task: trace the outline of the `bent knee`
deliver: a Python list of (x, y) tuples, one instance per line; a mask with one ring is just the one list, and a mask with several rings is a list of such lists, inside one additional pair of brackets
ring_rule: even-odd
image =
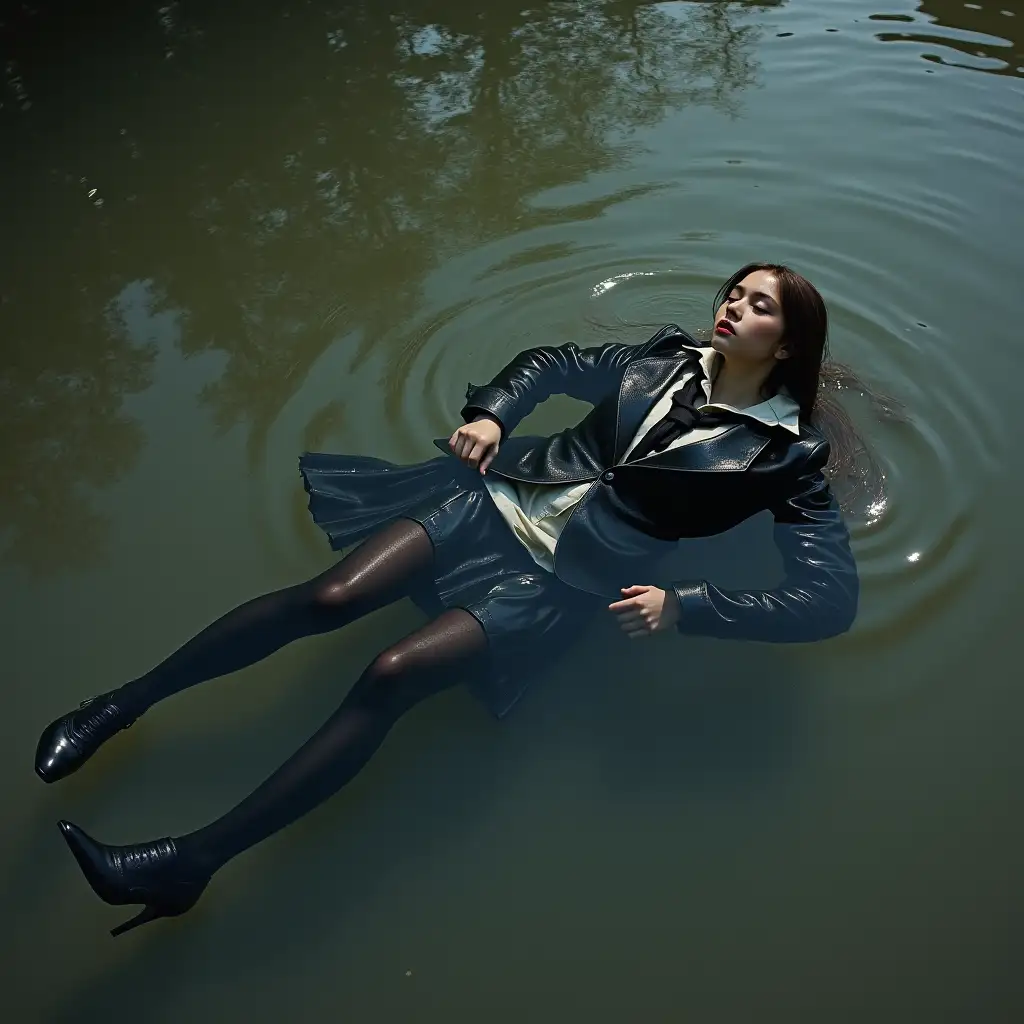
[(394, 650), (387, 650), (377, 655), (368, 667), (366, 674), (378, 681), (382, 682), (399, 680), (408, 674), (408, 658)]
[(364, 708), (398, 714), (402, 713), (409, 702), (407, 691), (413, 682), (408, 671), (408, 660), (394, 651), (385, 651), (375, 657), (365, 670), (352, 691), (351, 698)]

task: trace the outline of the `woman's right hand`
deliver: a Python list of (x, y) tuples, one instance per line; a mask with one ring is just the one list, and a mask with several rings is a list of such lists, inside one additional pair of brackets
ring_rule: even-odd
[(498, 452), (502, 431), (500, 424), (496, 419), (488, 415), (480, 415), (470, 422), (458, 428), (449, 439), (449, 444), (454, 453), (463, 461), (474, 468), (479, 468), (480, 474), (484, 474)]

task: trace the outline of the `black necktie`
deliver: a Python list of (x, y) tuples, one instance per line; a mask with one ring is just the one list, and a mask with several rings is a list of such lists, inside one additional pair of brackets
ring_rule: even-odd
[(710, 426), (721, 418), (717, 412), (710, 410), (705, 413), (695, 407), (696, 398), (704, 399), (702, 384), (705, 379), (703, 368), (698, 364), (689, 380), (672, 394), (672, 404), (666, 416), (652, 426), (629, 455), (629, 460), (633, 461), (663, 450), (678, 438), (693, 428), (699, 419), (701, 424)]

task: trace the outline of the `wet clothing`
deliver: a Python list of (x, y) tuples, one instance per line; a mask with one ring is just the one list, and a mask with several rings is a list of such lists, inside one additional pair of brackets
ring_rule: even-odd
[[(593, 484), (589, 481), (567, 485), (518, 482), (488, 473), (485, 484), (496, 505), (517, 538), (527, 549), (538, 564), (549, 571), (553, 571), (554, 553), (560, 533), (572, 512)], [(781, 426), (799, 437), (799, 408), (791, 398), (781, 394), (749, 408), (740, 409), (720, 404), (710, 404), (711, 384), (717, 354), (713, 348), (699, 349), (702, 373), (698, 375), (695, 370), (686, 371), (668, 386), (639, 427), (632, 442), (619, 463), (637, 461), (634, 454), (639, 445), (670, 411), (674, 397), (688, 387), (695, 376), (699, 376), (704, 401), (699, 403), (699, 411), (721, 410), (748, 417), (769, 426)], [(694, 426), (669, 443), (665, 450), (710, 439), (723, 433), (729, 428), (729, 421), (720, 417), (710, 423), (703, 415)]]
[(553, 660), (573, 642), (586, 622), (607, 603), (594, 595), (571, 587), (538, 565), (506, 525), (484, 485), (484, 476), (456, 458), (441, 457), (415, 465), (397, 465), (378, 459), (354, 456), (306, 454), (299, 460), (314, 520), (326, 533), (335, 551), (350, 546), (397, 517), (410, 518), (423, 526), (435, 546), (431, 585), (413, 592), (414, 602), (431, 616), (446, 608), (462, 607), (478, 618), (487, 636), (493, 668), (470, 681), (470, 689), (495, 716), (502, 717), (523, 694), (537, 668)]
[[(828, 442), (809, 424), (801, 422), (791, 400), (782, 394), (748, 410), (720, 408), (724, 422), (694, 429), (661, 451), (631, 462), (629, 452), (671, 405), (673, 391), (714, 356), (673, 324), (641, 345), (612, 344), (584, 349), (573, 344), (522, 351), (484, 387), (469, 385), (462, 415), (467, 422), (484, 412), (501, 423), (503, 440), (485, 478), (460, 461), (441, 438), (434, 442), (446, 457), (406, 467), (362, 456), (305, 454), (300, 461), (312, 516), (337, 550), (351, 545), (398, 516), (421, 522), (436, 546), (432, 585), (414, 596), (426, 611), (462, 606), (482, 622), (496, 670), (473, 688), (495, 714), (504, 715), (529, 684), (529, 664), (547, 662), (576, 637), (585, 622), (630, 584), (657, 581), (657, 566), (681, 538), (717, 534), (768, 508), (787, 578), (770, 590), (723, 590), (701, 579), (665, 583), (681, 604), (680, 633), (777, 642), (810, 641), (844, 632), (855, 617), (859, 585), (846, 529), (822, 471), (829, 457)], [(590, 401), (594, 408), (576, 426), (547, 437), (514, 435), (519, 421), (554, 392)]]

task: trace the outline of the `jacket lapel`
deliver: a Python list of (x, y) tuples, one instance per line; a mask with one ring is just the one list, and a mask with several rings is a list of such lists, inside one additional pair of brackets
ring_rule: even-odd
[(676, 349), (668, 353), (637, 359), (627, 367), (621, 383), (617, 400), (614, 451), (614, 462), (618, 464), (651, 407), (671, 381), (684, 372), (699, 365), (699, 354), (693, 349)]
[[(652, 405), (675, 378), (699, 365), (699, 353), (693, 348), (674, 349), (666, 353), (642, 358), (627, 367), (620, 387), (617, 404), (614, 461), (618, 464)], [(747, 421), (737, 418), (737, 422), (721, 433), (704, 440), (678, 446), (648, 457), (634, 465), (655, 468), (691, 471), (741, 471), (746, 469), (769, 443), (771, 436), (751, 428)]]

